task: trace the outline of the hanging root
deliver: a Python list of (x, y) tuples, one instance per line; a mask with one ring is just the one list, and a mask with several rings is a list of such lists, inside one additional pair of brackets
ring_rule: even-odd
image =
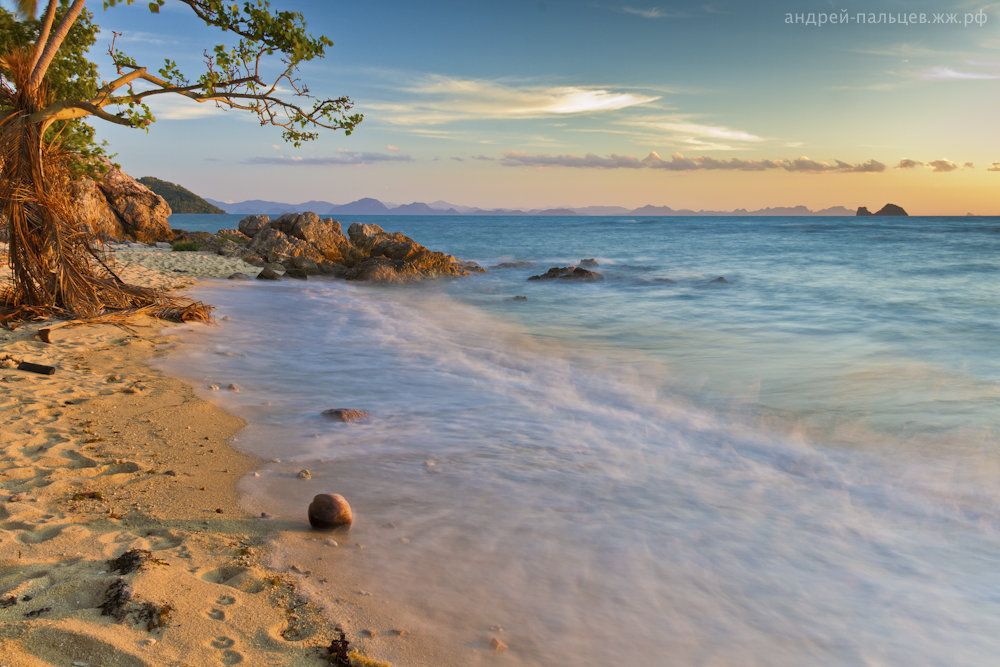
[(8, 259), (12, 276), (11, 286), (0, 295), (0, 325), (55, 316), (89, 320), (108, 318), (118, 319), (131, 314), (144, 313), (173, 320), (192, 321), (207, 320), (211, 309), (206, 305), (168, 296), (158, 291), (124, 283), (113, 271), (113, 259), (94, 246), (94, 238), (77, 220), (69, 193), (72, 178), (68, 165), (68, 155), (57, 145), (43, 140), (44, 125), (30, 120), (30, 115), (45, 107), (47, 93), (44, 88), (26, 94), (31, 54), (25, 50), (5, 54), (3, 63), (10, 73), (10, 80), (0, 79), (0, 108), (8, 112), (0, 118), (0, 208), (8, 220)]

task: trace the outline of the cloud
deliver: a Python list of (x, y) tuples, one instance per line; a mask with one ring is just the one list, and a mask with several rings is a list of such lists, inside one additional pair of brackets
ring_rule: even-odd
[(658, 19), (667, 16), (667, 13), (660, 9), (655, 7), (647, 8), (640, 8), (628, 6), (621, 7), (621, 11), (627, 14), (639, 16), (648, 19)]
[(339, 148), (337, 155), (314, 157), (286, 156), (260, 156), (247, 159), (246, 164), (258, 164), (292, 166), (330, 166), (353, 165), (364, 165), (381, 162), (404, 162), (413, 161), (410, 156), (402, 154), (394, 154), (347, 151)]
[(669, 142), (695, 150), (703, 151), (718, 150), (741, 150), (752, 144), (763, 142), (765, 138), (749, 132), (724, 126), (705, 124), (691, 120), (689, 116), (677, 114), (658, 117), (648, 117), (618, 121), (616, 125), (640, 130), (639, 134), (651, 143), (660, 143)]
[(935, 173), (940, 173), (953, 171), (959, 168), (959, 166), (950, 160), (942, 159), (927, 162), (927, 166), (931, 167)]
[(987, 171), (994, 172), (1000, 172), (1000, 162), (994, 162), (988, 169), (987, 167)]
[(400, 148), (394, 145), (390, 144), (389, 144), (387, 145), (386, 146), (386, 150), (393, 152), (397, 152), (400, 151)]
[(793, 160), (757, 160), (737, 158), (719, 159), (707, 156), (686, 157), (680, 153), (675, 153), (666, 161), (654, 151), (642, 159), (629, 155), (611, 154), (607, 156), (601, 156), (591, 153), (582, 156), (570, 155), (529, 154), (517, 151), (505, 152), (500, 164), (507, 166), (563, 167), (610, 169), (658, 169), (670, 171), (723, 170), (738, 171), (754, 171), (777, 170), (816, 173), (828, 172), (847, 173), (873, 173), (885, 171), (885, 165), (873, 159), (856, 165), (837, 160), (832, 163), (820, 162), (804, 157)]
[(433, 75), (402, 90), (411, 97), (398, 103), (378, 103), (367, 105), (372, 109), (383, 112), (383, 120), (398, 125), (436, 125), (462, 120), (501, 119), (529, 119), (615, 111), (656, 101), (661, 97), (591, 86), (554, 86), (512, 85), (491, 80), (461, 79), (437, 75)]
[(923, 162), (906, 158), (901, 160), (900, 161), (896, 168), (905, 169), (909, 169), (924, 165)]
[(970, 162), (964, 162), (962, 166), (964, 167), (962, 168), (974, 168), (974, 163)]
[(226, 109), (218, 107), (215, 102), (198, 102), (179, 95), (167, 94), (169, 95), (155, 95), (144, 100), (157, 120), (190, 120), (201, 119), (226, 113)]
[(923, 72), (919, 75), (921, 79), (932, 81), (958, 81), (981, 80), (995, 80), (1000, 79), (1000, 72), (979, 72), (961, 71), (945, 66), (935, 66)]

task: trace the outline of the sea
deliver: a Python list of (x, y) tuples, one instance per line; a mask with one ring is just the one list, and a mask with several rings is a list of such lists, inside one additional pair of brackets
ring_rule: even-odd
[[(311, 571), (315, 581), (350, 571), (365, 595), (410, 614), (411, 629), (453, 644), (466, 664), (571, 665), (991, 665), (1000, 652), (1000, 217), (569, 217), (355, 216), (340, 222), (371, 222), (490, 269), (482, 274), (415, 285), (383, 286), (322, 279), (273, 282), (206, 281), (194, 294), (217, 308), (215, 325), (185, 325), (179, 346), (163, 363), (209, 398), (249, 421), (236, 445), (270, 462), (241, 485), (246, 505), (306, 531), (305, 508), (314, 493), (341, 493), (354, 507), (355, 524)], [(600, 282), (528, 281), (530, 276), (593, 258)], [(172, 227), (206, 230), (233, 227), (242, 216), (172, 216)], [(336, 424), (321, 416), (329, 408), (358, 408), (372, 414), (365, 423)], [(487, 643), (495, 636), (509, 648), (498, 658)], [(208, 391), (232, 381), (241, 392)]]

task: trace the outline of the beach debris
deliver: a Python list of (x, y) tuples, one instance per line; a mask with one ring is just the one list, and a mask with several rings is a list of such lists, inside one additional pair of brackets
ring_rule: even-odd
[(497, 637), (492, 637), (490, 643), (491, 648), (496, 652), (499, 653), (506, 651), (508, 648), (507, 644), (506, 644)]
[(16, 596), (9, 596), (4, 598), (0, 599), (0, 609), (8, 608), (16, 604), (17, 600)]
[(350, 526), (353, 520), (352, 510), (347, 500), (341, 494), (317, 494), (308, 508), (308, 517), (311, 527), (318, 529), (327, 529)]
[(37, 364), (25, 361), (22, 361), (17, 364), (16, 369), (46, 375), (53, 375), (55, 371), (55, 367), (47, 365)]
[(366, 411), (358, 409), (327, 409), (322, 412), (322, 415), (336, 421), (347, 423), (354, 423), (364, 421), (370, 417), (370, 413)]
[(327, 649), (327, 658), (329, 663), (341, 667), (351, 667), (351, 662), (348, 653), (350, 645), (343, 630), (339, 628), (335, 631), (339, 634), (339, 638), (333, 639)]
[(131, 600), (133, 596), (133, 590), (126, 586), (124, 579), (119, 577), (110, 584), (105, 594), (105, 598), (99, 606), (102, 615), (111, 617), (120, 622), (125, 618), (127, 605)]
[(136, 620), (140, 622), (145, 621), (147, 631), (151, 632), (155, 630), (166, 626), (174, 608), (169, 604), (165, 604), (161, 605), (150, 602), (144, 602), (136, 612)]
[(37, 609), (26, 612), (24, 615), (27, 618), (34, 618), (52, 610), (52, 607), (42, 607)]
[(307, 469), (301, 469), (297, 474), (297, 479), (311, 479), (312, 476), (310, 471)]
[(377, 632), (375, 630), (371, 629), (363, 629), (361, 632), (362, 635), (369, 638), (373, 638), (377, 636)]
[(407, 635), (408, 634), (406, 630), (404, 629), (395, 629), (391, 631), (392, 633), (399, 637), (403, 637)]
[(567, 280), (586, 282), (599, 281), (605, 279), (602, 274), (577, 266), (569, 266), (567, 267), (552, 267), (544, 274), (535, 275), (528, 278), (529, 281), (538, 280), (550, 280), (554, 279)]
[(156, 564), (166, 565), (166, 562), (153, 557), (150, 551), (142, 549), (131, 549), (126, 551), (119, 556), (108, 560), (107, 564), (110, 572), (117, 572), (123, 575), (129, 574), (138, 570), (148, 562), (152, 562)]
[(490, 630), (494, 632), (500, 632), (500, 633), (504, 632), (504, 630), (502, 626), (498, 624), (493, 624), (495, 625), (490, 626)]
[(103, 494), (99, 491), (77, 491), (71, 497), (71, 501), (76, 501), (88, 499), (99, 500), (104, 500)]

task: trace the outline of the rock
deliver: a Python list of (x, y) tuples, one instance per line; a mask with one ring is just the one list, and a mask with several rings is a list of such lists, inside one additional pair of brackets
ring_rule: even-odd
[(862, 206), (857, 209), (856, 216), (908, 216), (908, 213), (901, 207), (892, 203), (888, 203), (873, 214), (866, 207)]
[(306, 275), (318, 275), (320, 272), (319, 265), (316, 261), (304, 256), (294, 256), (284, 261), (283, 264), (287, 269), (295, 269), (300, 271)]
[(306, 469), (298, 471), (297, 476), (298, 479), (311, 479), (311, 472)]
[(597, 267), (598, 263), (595, 258), (586, 258), (582, 259), (578, 262), (578, 266), (583, 267)]
[(552, 267), (546, 273), (529, 277), (528, 280), (548, 280), (555, 279), (581, 281), (586, 282), (599, 281), (605, 279), (602, 274), (579, 267), (574, 267)]
[(256, 277), (257, 280), (280, 280), (283, 276), (277, 272), (273, 269), (269, 267), (265, 267)]
[(891, 203), (888, 203), (873, 215), (879, 216), (908, 216), (908, 213), (901, 207)]
[(229, 280), (250, 280), (254, 279), (249, 274), (237, 272), (230, 275), (228, 277)]
[(711, 284), (727, 284), (730, 282), (724, 277), (720, 276), (708, 282)]
[(326, 529), (350, 526), (353, 520), (352, 511), (349, 504), (345, 498), (338, 494), (317, 494), (308, 508), (308, 517), (310, 525), (317, 529)]
[(506, 651), (508, 647), (505, 643), (496, 637), (492, 637), (490, 643), (490, 645), (493, 650), (498, 653)]
[(308, 280), (308, 274), (301, 269), (295, 268), (289, 268), (284, 272), (284, 277), (292, 279), (304, 280)]
[(164, 249), (168, 250), (172, 248), (171, 243), (164, 241), (158, 241), (153, 244), (153, 246), (160, 249)]
[(367, 420), (370, 416), (369, 412), (358, 409), (329, 409), (322, 412), (323, 415), (336, 421), (348, 423), (353, 423)]
[(527, 301), (529, 297), (522, 295), (516, 295), (507, 299), (510, 301)]
[(95, 236), (116, 239), (129, 239), (147, 243), (170, 240), (173, 236), (167, 221), (171, 213), (169, 205), (164, 199), (113, 165), (105, 158), (100, 158), (108, 170), (100, 180), (82, 178), (72, 182), (70, 194), (78, 221)]
[(240, 392), (240, 388), (237, 384), (233, 383), (229, 383), (227, 387), (228, 390), (236, 393)]
[(238, 231), (252, 239), (263, 227), (269, 223), (269, 216), (265, 215), (250, 215), (240, 220), (238, 224)]
[(504, 262), (494, 265), (489, 268), (493, 269), (523, 268), (527, 268), (533, 266), (533, 262), (521, 261), (517, 261), (513, 262)]

